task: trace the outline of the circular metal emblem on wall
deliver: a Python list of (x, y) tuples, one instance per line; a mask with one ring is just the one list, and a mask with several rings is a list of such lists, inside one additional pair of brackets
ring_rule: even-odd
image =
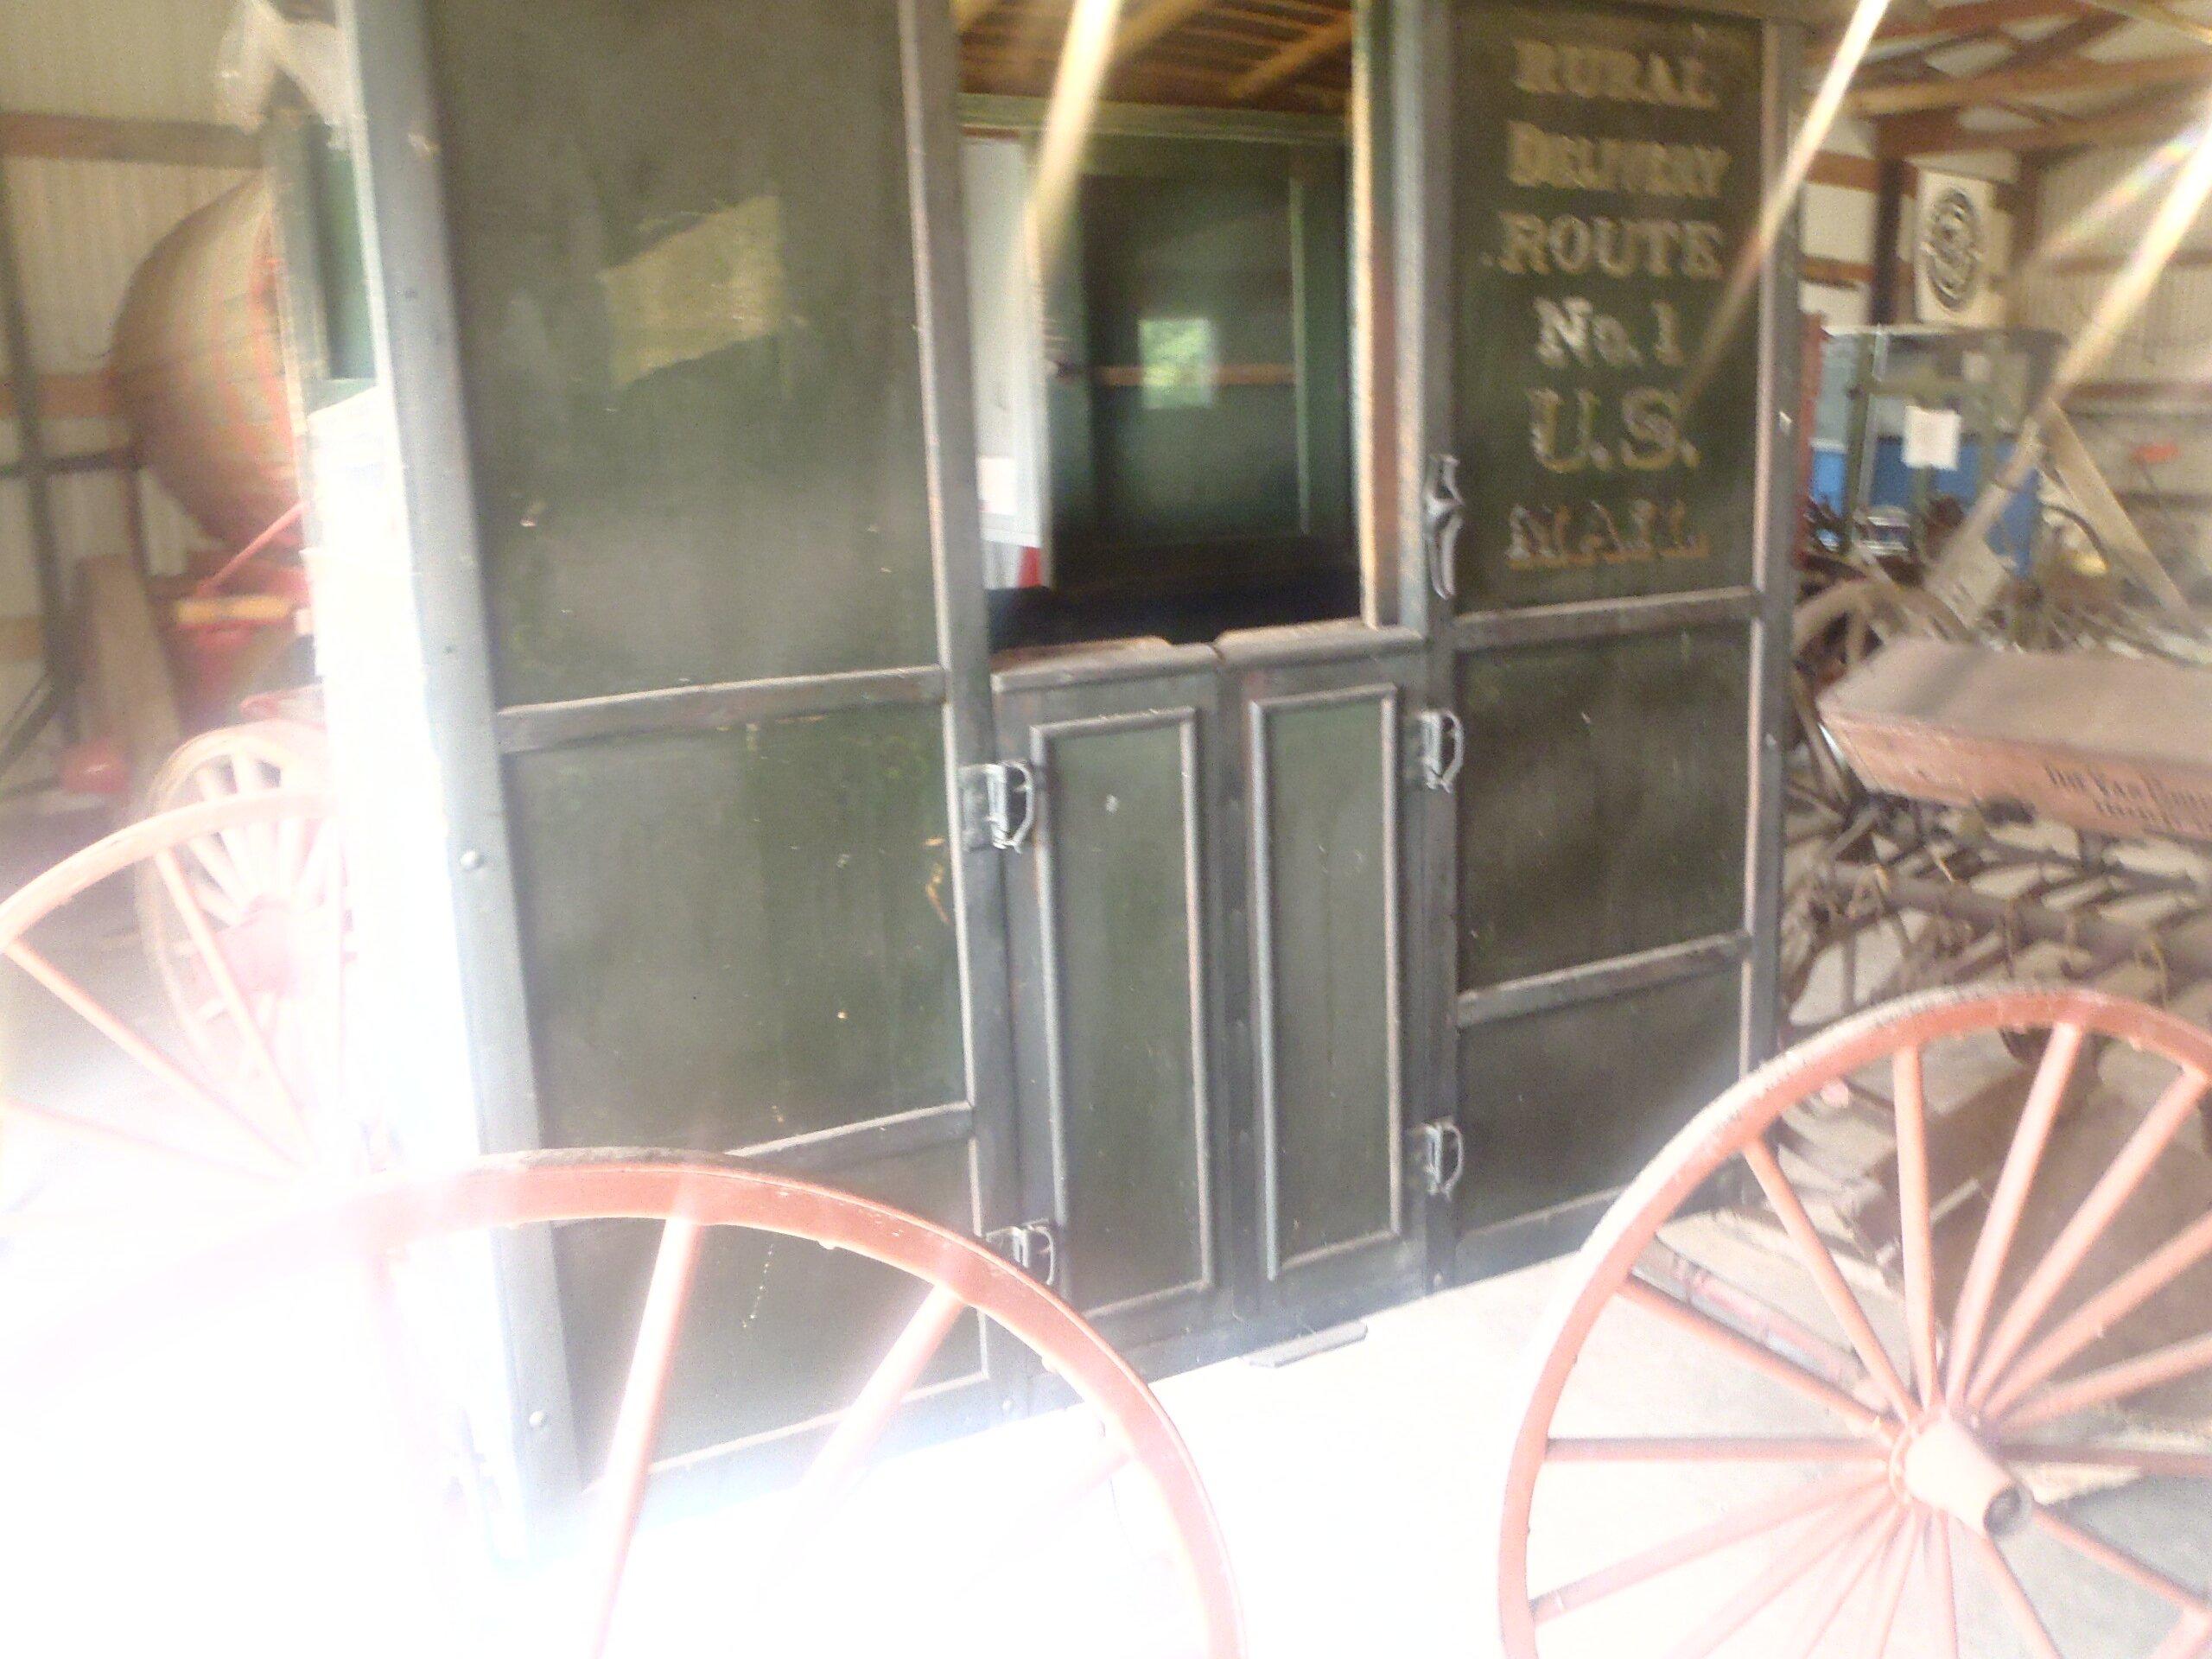
[(1954, 311), (1967, 308), (1976, 298), (1985, 264), (1985, 229), (1980, 212), (1971, 197), (1960, 188), (1946, 189), (1933, 204), (1923, 237), (1922, 251), (1930, 288), (1942, 306)]

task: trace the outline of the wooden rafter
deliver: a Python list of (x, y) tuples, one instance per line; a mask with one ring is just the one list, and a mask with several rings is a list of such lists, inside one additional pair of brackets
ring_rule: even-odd
[(1349, 13), (1322, 24), (1287, 43), (1234, 80), (1228, 88), (1228, 97), (1236, 103), (1249, 100), (1300, 73), (1311, 65), (1349, 47), (1356, 34), (1356, 17)]
[(49, 112), (0, 111), (0, 154), (41, 159), (114, 161), (251, 169), (260, 165), (259, 148), (252, 136), (237, 128), (218, 124), (177, 120), (130, 119)]
[(1932, 110), (2005, 103), (2040, 94), (2142, 89), (2212, 82), (2212, 54), (2107, 61), (2075, 58), (2022, 69), (2008, 66), (1986, 73), (1859, 89), (1848, 96), (1845, 107), (1850, 114), (1877, 118)]
[(2080, 148), (2091, 145), (2156, 143), (2173, 136), (2203, 117), (2202, 96), (2166, 97), (2138, 107), (2055, 121), (2050, 125), (1999, 131), (1963, 127), (1955, 116), (1935, 111), (1903, 117), (1878, 124), (1876, 140), (1881, 156), (1898, 158), (1932, 154), (1977, 152), (2018, 152)]
[(1208, 6), (1211, 0), (1133, 0), (1117, 34), (1112, 53), (1112, 61), (1118, 63), (1148, 48), (1184, 24)]
[(2101, 13), (2075, 19), (2044, 35), (2024, 44), (1997, 68), (2007, 71), (2024, 71), (2073, 58), (2126, 25), (2126, 19)]
[(2202, 45), (2212, 46), (2212, 28), (2177, 12), (2160, 0), (2083, 0), (2087, 3), (2126, 18), (2154, 24)]
[(1893, 11), (1877, 29), (1875, 40), (1885, 43), (1909, 41), (1939, 44), (1958, 35), (1968, 35), (2006, 24), (2076, 16), (2084, 0), (1965, 0), (1967, 3)]

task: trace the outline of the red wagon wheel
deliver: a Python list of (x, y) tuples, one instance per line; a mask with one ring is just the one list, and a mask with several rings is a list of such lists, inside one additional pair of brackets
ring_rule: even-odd
[[(1724, 1649), (1766, 1659), (1817, 1653), (1980, 1652), (2058, 1655), (2048, 1586), (2086, 1587), (2102, 1619), (2097, 1651), (2193, 1659), (2212, 1649), (2212, 1591), (2198, 1581), (2212, 1521), (2212, 1460), (2200, 1398), (2186, 1433), (2158, 1441), (2111, 1416), (2212, 1374), (2212, 1301), (2192, 1278), (2212, 1256), (2212, 1201), (2203, 1128), (2212, 1037), (2154, 1008), (2084, 990), (1938, 991), (1847, 1021), (1751, 1075), (1695, 1119), (1623, 1194), (1575, 1262), (1576, 1281), (1548, 1319), (1511, 1454), (1500, 1543), (1502, 1633), (1510, 1659), (1591, 1649), (1691, 1659)], [(1895, 1249), (1856, 1258), (1834, 1219), (1861, 1193), (1819, 1185), (1792, 1146), (1853, 1128), (1893, 1138), (1894, 1155), (1875, 1157)], [(2094, 1472), (2183, 1488), (2160, 1540), (2118, 1541), (2065, 1504), (2065, 1484)], [(2009, 1095), (1990, 1091), (2004, 1033), (2037, 1033), (2036, 1065)], [(1715, 1212), (1732, 1184), (1768, 1233), (1762, 1250)], [(1583, 1360), (1603, 1351), (1635, 1382), (1626, 1392)], [(1726, 1275), (1690, 1257), (1690, 1237), (1707, 1259), (1741, 1245)]]
[[(199, 905), (212, 916), (226, 918), (227, 946), (248, 995), (259, 1001), (256, 1016), (295, 1052), (310, 1039), (334, 1039), (335, 1024), (298, 1001), (300, 985), (311, 976), (291, 957), (297, 950), (316, 948), (331, 925), (343, 927), (344, 870), (335, 837), (324, 838), (321, 823), (284, 817), (272, 822), (228, 828), (196, 839), (180, 865)], [(274, 793), (324, 795), (331, 784), (327, 734), (312, 724), (291, 719), (264, 719), (201, 734), (181, 746), (157, 772), (146, 791), (146, 816), (154, 817), (188, 805)], [(236, 1076), (252, 1061), (157, 869), (143, 865), (136, 884), (141, 929), (162, 988), (189, 1042), (220, 1077)], [(293, 1053), (295, 1067), (331, 1069), (334, 1058)], [(340, 918), (326, 925), (324, 913)]]
[[(31, 1353), (39, 1381), (140, 1366), (170, 1338), (205, 1329), (217, 1307), (305, 1280), (399, 1282), (439, 1253), (537, 1228), (611, 1221), (658, 1223), (659, 1232), (581, 1547), (536, 1576), (536, 1638), (480, 1630), (452, 1651), (584, 1655), (687, 1652), (882, 1653), (812, 1636), (767, 1637), (760, 1628), (779, 1589), (813, 1556), (834, 1557), (838, 1605), (807, 1608), (811, 1624), (833, 1627), (840, 1613), (888, 1613), (898, 1652), (935, 1652), (925, 1610), (885, 1600), (885, 1577), (851, 1555), (862, 1532), (850, 1520), (894, 1417), (953, 1334), (988, 1319), (1044, 1362), (1104, 1431), (1079, 1440), (1055, 1465), (1026, 1457), (1014, 1473), (1020, 1490), (988, 1497), (995, 1536), (944, 1523), (935, 1535), (902, 1535), (901, 1551), (931, 1558), (943, 1617), (971, 1634), (993, 1557), (1014, 1542), (1034, 1547), (1082, 1510), (1150, 1499), (1154, 1535), (1178, 1572), (1166, 1625), (1096, 1651), (1233, 1659), (1243, 1651), (1231, 1573), (1209, 1502), (1179, 1434), (1141, 1379), (1080, 1317), (1023, 1273), (974, 1240), (877, 1203), (709, 1155), (601, 1151), (539, 1153), (486, 1160), (450, 1173), (383, 1179), (226, 1241), (134, 1292), (124, 1305), (52, 1328)], [(626, 1582), (658, 1535), (639, 1528), (673, 1378), (728, 1357), (719, 1344), (685, 1341), (686, 1313), (729, 1235), (740, 1230), (805, 1242), (878, 1264), (883, 1286), (904, 1285), (905, 1324), (873, 1365), (852, 1404), (827, 1427), (795, 1488), (758, 1501), (773, 1509), (770, 1547), (711, 1552), (698, 1608), (677, 1616), (625, 1596)], [(238, 1581), (206, 1587), (214, 1606), (250, 1610), (268, 1586), (266, 1557), (228, 1539), (210, 1543)], [(1065, 1632), (1027, 1635), (1023, 1651), (1093, 1652), (1076, 1637), (1125, 1613), (1132, 1603), (1110, 1597), (1105, 1605), (1056, 1605)], [(359, 1444), (363, 1427), (335, 1398), (316, 1410), (326, 1445)], [(309, 1471), (321, 1495), (317, 1516), (281, 1513), (280, 1529), (314, 1528), (355, 1503)], [(235, 1330), (223, 1369), (246, 1379), (256, 1363)], [(261, 1653), (244, 1620), (223, 1631), (226, 1652)], [(217, 1462), (232, 1484), (254, 1459), (226, 1451)], [(404, 1592), (380, 1580), (372, 1593), (386, 1605)], [(325, 1307), (334, 1300), (315, 1286), (303, 1300)], [(945, 1651), (976, 1652), (961, 1635)], [(270, 1651), (325, 1650), (312, 1642)], [(0, 1425), (37, 1410), (18, 1405)]]
[[(343, 951), (338, 836), (322, 795), (262, 791), (186, 806), (128, 825), (38, 876), (0, 904), (0, 956), (16, 971), (0, 976), (0, 1017), (10, 1038), (0, 1050), (0, 1127), (9, 1130), (0, 1181), (21, 1198), (22, 1124), (76, 1146), (150, 1155), (166, 1183), (199, 1173), (280, 1180), (310, 1167), (358, 1171), (360, 1138), (320, 1114), (336, 1046)], [(238, 901), (226, 883), (239, 880), (227, 845), (290, 851), (298, 866), (288, 900)], [(199, 988), (202, 1032), (183, 1019), (178, 985)], [(138, 943), (139, 925), (149, 909), (159, 913), (159, 946), (150, 953)]]

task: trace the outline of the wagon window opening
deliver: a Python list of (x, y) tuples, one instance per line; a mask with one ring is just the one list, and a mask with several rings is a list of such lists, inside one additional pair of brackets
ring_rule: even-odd
[(1231, 630), (1356, 617), (1361, 613), (1361, 566), (1354, 488), (1349, 13), (1315, 42), (1305, 23), (1227, 46), (1181, 29), (1146, 41), (1124, 21), (1084, 71), (1061, 53), (1085, 50), (1081, 7), (1052, 50), (1034, 51), (1039, 23), (1023, 0), (1004, 0), (974, 20), (963, 35), (963, 180), (974, 359), (979, 499), (993, 646), (999, 651), (1132, 638), (1204, 642)]

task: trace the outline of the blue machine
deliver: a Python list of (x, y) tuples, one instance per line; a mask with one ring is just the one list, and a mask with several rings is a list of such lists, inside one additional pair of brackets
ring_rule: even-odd
[[(1932, 502), (1945, 495), (1968, 507), (2010, 459), (2017, 435), (2048, 386), (2060, 339), (2049, 331), (1883, 327), (1830, 329), (1825, 340), (1813, 438), (1809, 494), (1846, 525), (1846, 553), (1861, 541), (1881, 541), (1881, 529), (1900, 527), (1909, 547), (1930, 555), (1920, 527)], [(2019, 575), (2027, 575), (2039, 520), (2039, 474), (2031, 471), (1998, 519), (1988, 537), (1993, 550)], [(1907, 467), (1904, 434), (1910, 410), (1951, 411), (1960, 419), (1955, 464), (1945, 467)]]

